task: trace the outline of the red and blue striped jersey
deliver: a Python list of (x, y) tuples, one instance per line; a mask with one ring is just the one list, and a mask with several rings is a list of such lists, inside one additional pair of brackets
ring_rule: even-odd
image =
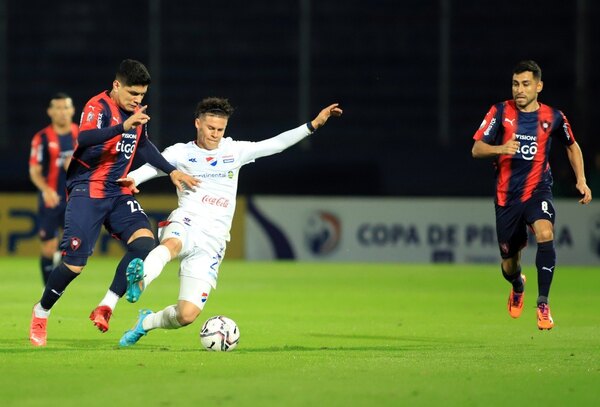
[[(116, 180), (126, 176), (132, 164), (135, 153), (138, 147), (147, 141), (147, 133), (145, 125), (123, 132), (123, 123), (132, 113), (122, 110), (109, 96), (106, 91), (97, 95), (88, 101), (83, 109), (79, 128), (80, 132), (79, 139), (80, 143), (75, 151), (68, 170), (67, 187), (70, 196), (81, 195), (96, 198), (112, 197), (125, 194), (132, 195), (130, 190), (117, 184)], [(86, 132), (92, 133), (98, 130), (106, 131), (105, 141), (98, 143), (86, 143)]]
[(520, 143), (519, 149), (515, 155), (499, 155), (495, 161), (496, 173), (496, 203), (501, 206), (505, 206), (518, 202), (526, 202), (536, 191), (550, 191), (553, 182), (549, 161), (549, 156), (552, 138), (558, 139), (561, 144), (567, 146), (572, 145), (575, 141), (569, 122), (562, 112), (547, 105), (541, 104), (538, 110), (533, 112), (523, 112), (518, 109), (512, 99), (494, 105), (487, 113), (481, 125), (473, 137), (474, 140), (480, 140), (491, 145), (503, 145), (514, 136)]
[(42, 173), (48, 186), (64, 199), (66, 195), (66, 176), (67, 172), (64, 168), (65, 161), (72, 156), (73, 152), (77, 143), (77, 138), (79, 131), (77, 124), (72, 124), (70, 132), (65, 134), (58, 135), (51, 125), (50, 125), (36, 133), (32, 139), (29, 165), (40, 165), (42, 168)]

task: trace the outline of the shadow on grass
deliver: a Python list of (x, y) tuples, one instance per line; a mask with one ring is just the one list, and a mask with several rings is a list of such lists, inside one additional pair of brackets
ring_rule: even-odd
[(117, 343), (108, 343), (106, 339), (53, 339), (49, 341), (49, 345), (44, 347), (35, 347), (31, 345), (28, 338), (23, 339), (1, 340), (0, 345), (0, 354), (5, 354), (39, 352), (60, 352), (73, 350), (78, 351), (92, 351), (116, 349), (119, 348)]
[[(427, 351), (445, 348), (461, 348), (466, 346), (470, 348), (481, 348), (486, 346), (482, 344), (468, 343), (463, 340), (451, 338), (422, 337), (416, 336), (370, 335), (353, 335), (317, 333), (309, 333), (305, 336), (320, 338), (370, 340), (378, 343), (374, 345), (358, 346), (316, 346), (290, 345), (263, 347), (244, 347), (236, 349), (235, 353), (250, 353), (299, 352), (319, 352), (328, 351), (332, 352), (345, 351), (370, 351), (391, 352), (417, 350)], [(181, 348), (169, 347), (168, 344), (156, 346), (139, 343), (134, 346), (126, 348), (120, 348), (117, 343), (110, 343), (105, 339), (55, 339), (50, 341), (47, 347), (34, 347), (29, 344), (28, 339), (20, 340), (2, 340), (0, 347), (0, 354), (16, 353), (82, 351), (99, 351), (116, 350), (129, 352), (133, 351), (154, 352), (196, 352), (204, 350), (199, 346), (195, 348)]]

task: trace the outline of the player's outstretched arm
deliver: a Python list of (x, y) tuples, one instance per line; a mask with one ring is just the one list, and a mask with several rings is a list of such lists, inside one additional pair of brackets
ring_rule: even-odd
[(316, 118), (311, 121), (311, 125), (315, 130), (323, 126), (331, 116), (338, 117), (342, 115), (343, 111), (337, 102), (326, 107), (318, 114)]
[(241, 163), (247, 163), (259, 158), (268, 156), (279, 153), (297, 143), (301, 140), (310, 135), (318, 128), (323, 126), (330, 116), (340, 116), (343, 110), (335, 103), (325, 108), (318, 114), (316, 118), (293, 129), (288, 130), (273, 137), (257, 142), (247, 142), (240, 156)]

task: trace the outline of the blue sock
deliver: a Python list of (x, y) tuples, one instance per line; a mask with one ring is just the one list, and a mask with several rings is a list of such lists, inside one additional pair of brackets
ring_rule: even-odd
[(556, 263), (556, 254), (553, 241), (549, 241), (538, 244), (536, 259), (536, 264), (538, 275), (538, 292), (539, 290), (538, 305), (543, 302), (543, 303), (547, 303)]

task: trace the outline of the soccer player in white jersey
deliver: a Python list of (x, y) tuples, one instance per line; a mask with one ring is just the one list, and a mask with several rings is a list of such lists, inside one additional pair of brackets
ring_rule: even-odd
[[(193, 190), (187, 188), (182, 192), (178, 191), (178, 207), (161, 226), (159, 233), (160, 244), (144, 259), (135, 259), (130, 262), (127, 273), (127, 288), (126, 297), (129, 302), (136, 302), (146, 287), (159, 275), (166, 264), (174, 258), (180, 257), (180, 286), (178, 303), (155, 313), (147, 309), (140, 310), (139, 317), (133, 328), (124, 333), (119, 343), (123, 347), (133, 345), (151, 330), (158, 328), (175, 329), (191, 324), (200, 314), (212, 289), (216, 287), (219, 267), (225, 252), (235, 208), (239, 172), (242, 166), (262, 157), (278, 153), (302, 140), (324, 125), (331, 116), (340, 116), (342, 112), (337, 103), (326, 107), (312, 121), (268, 139), (259, 142), (235, 141), (228, 137), (224, 138), (225, 130), (233, 109), (226, 98), (206, 98), (197, 105), (195, 117), (196, 140), (186, 143), (179, 143), (167, 148), (163, 153), (166, 160), (178, 169), (193, 176), (202, 182)], [(134, 192), (138, 192), (136, 186), (152, 178), (166, 174), (147, 163), (119, 181)]]

